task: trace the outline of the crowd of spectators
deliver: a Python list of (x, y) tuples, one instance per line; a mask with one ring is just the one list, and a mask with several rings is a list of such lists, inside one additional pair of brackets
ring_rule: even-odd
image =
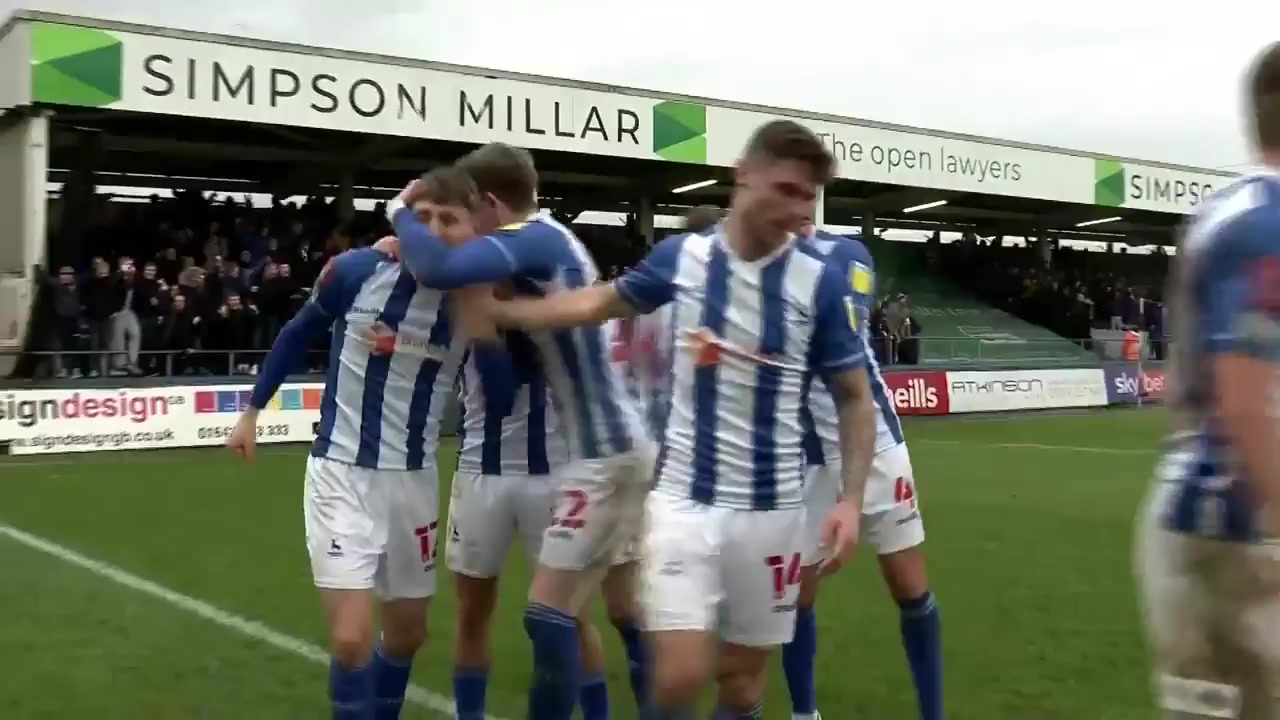
[(1055, 247), (1048, 255), (1048, 262), (1041, 248), (1004, 246), (998, 242), (969, 237), (947, 244), (933, 243), (928, 252), (930, 267), (986, 303), (1089, 347), (1093, 329), (1147, 331), (1151, 346), (1157, 358), (1163, 357), (1165, 340), (1164, 280), (1169, 268), (1169, 256), (1161, 252), (1151, 254), (1101, 253)]
[[(212, 203), (203, 193), (178, 191), (172, 200), (156, 198), (140, 203), (101, 202), (95, 209), (81, 255), (43, 275), (43, 295), (37, 300), (32, 375), (57, 377), (203, 374), (208, 375), (253, 374), (283, 325), (305, 304), (317, 275), (331, 257), (349, 248), (369, 245), (390, 232), (381, 203), (340, 224), (334, 204), (313, 197), (300, 205), (276, 202), (268, 209), (230, 198)], [(634, 263), (644, 251), (633, 227), (575, 227), (595, 255), (605, 278), (612, 278)], [(312, 354), (312, 369), (321, 369), (328, 359), (321, 345)], [(568, 213), (552, 213), (564, 223), (572, 220)]]
[(37, 300), (35, 349), (42, 351), (35, 374), (67, 376), (252, 373), (278, 332), (306, 300), (316, 276), (330, 257), (352, 246), (370, 243), (388, 231), (380, 207), (340, 226), (333, 205), (314, 198), (300, 205), (279, 203), (262, 210), (231, 199), (212, 203), (199, 192), (182, 192), (172, 200), (137, 203), (103, 203), (95, 208), (81, 256), (46, 274), (42, 297)]
[[(340, 224), (334, 204), (314, 197), (301, 204), (275, 202), (270, 208), (255, 208), (231, 198), (214, 202), (198, 191), (140, 203), (100, 202), (95, 208), (82, 255), (47, 274), (35, 325), (36, 375), (67, 377), (115, 375), (252, 374), (281, 328), (306, 301), (315, 278), (329, 258), (349, 248), (367, 245), (389, 232), (382, 205)], [(1008, 247), (993, 241), (967, 237), (952, 243), (929, 242), (924, 256), (930, 272), (942, 275), (988, 304), (1087, 345), (1092, 328), (1147, 330), (1157, 357), (1163, 355), (1164, 315), (1160, 294), (1168, 256), (1103, 254), (1054, 249), (1047, 264), (1039, 248)], [(878, 299), (870, 316), (871, 345), (882, 365), (919, 363), (922, 328), (905, 294), (893, 293)], [(576, 231), (595, 256), (605, 280), (613, 278), (635, 263), (645, 249), (634, 226), (575, 226)], [(717, 223), (720, 210), (703, 206), (689, 211), (688, 224), (695, 229)], [(320, 369), (326, 360), (322, 345), (312, 355), (312, 369)], [(564, 223), (573, 219), (553, 212)]]

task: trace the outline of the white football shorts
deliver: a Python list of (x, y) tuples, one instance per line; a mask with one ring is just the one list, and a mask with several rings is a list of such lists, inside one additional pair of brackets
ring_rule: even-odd
[(368, 469), (326, 459), (308, 457), (303, 502), (305, 531), (315, 585), (324, 589), (375, 589), (383, 599), (413, 599), (430, 597), (435, 593), (438, 522), (437, 469), (433, 466), (411, 471)]
[[(898, 444), (882, 451), (874, 457), (864, 496), (863, 513), (860, 525), (861, 542), (875, 548), (878, 555), (887, 555), (920, 545), (926, 537), (918, 505), (919, 500), (906, 444)], [(829, 551), (821, 546), (821, 528), (824, 520), (840, 496), (840, 459), (826, 465), (809, 467), (806, 472), (805, 497), (807, 524), (804, 551), (804, 565), (809, 566), (818, 564), (824, 560)]]
[(644, 499), (649, 490), (655, 454), (647, 444), (635, 450), (606, 459), (572, 460), (553, 474), (553, 516), (544, 533), (538, 560), (540, 565), (552, 569), (573, 571), (623, 563), (634, 559), (634, 548), (644, 521)]
[(519, 535), (527, 559), (534, 562), (538, 558), (544, 534), (551, 522), (555, 498), (551, 476), (507, 475), (486, 475), (478, 473), (456, 473), (453, 480), (448, 511), (448, 534), (446, 538), (446, 563), (452, 572), (476, 578), (491, 578), (499, 575), (508, 555), (512, 541)]
[(1157, 690), (1163, 709), (1173, 718), (1237, 718), (1253, 720), (1280, 718), (1280, 546), (1275, 543), (1229, 543), (1173, 532), (1160, 525), (1173, 485), (1162, 482), (1155, 487), (1139, 519), (1135, 552), (1135, 563), (1155, 665)]
[(711, 506), (656, 490), (646, 500), (646, 528), (642, 543), (642, 588), (646, 630), (654, 632), (673, 631), (718, 631), (722, 640), (747, 647), (769, 647), (787, 643), (793, 638), (805, 528), (804, 507), (767, 511), (740, 510)]

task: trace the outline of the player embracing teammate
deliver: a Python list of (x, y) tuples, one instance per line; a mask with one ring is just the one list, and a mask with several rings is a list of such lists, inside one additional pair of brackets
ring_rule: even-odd
[(663, 720), (692, 718), (697, 695), (718, 665), (719, 718), (760, 718), (768, 653), (792, 638), (805, 529), (802, 410), (807, 406), (807, 377), (815, 376), (832, 386), (843, 446), (842, 497), (827, 516), (824, 532), (832, 569), (846, 557), (857, 538), (863, 492), (874, 443), (875, 414), (864, 343), (858, 336), (852, 294), (836, 268), (798, 245), (794, 232), (833, 173), (834, 161), (815, 135), (792, 121), (774, 121), (757, 130), (743, 154), (729, 216), (707, 233), (674, 236), (659, 243), (638, 267), (613, 283), (529, 299), (490, 303), (488, 312), (500, 325), (538, 332), (597, 326), (610, 319), (645, 315), (667, 305), (670, 317), (669, 401), (658, 425), (661, 441), (654, 488), (645, 502), (647, 524), (642, 543), (645, 623), (654, 653), (654, 717)]
[[(399, 241), (339, 257), (296, 334), (334, 325), (334, 350), (313, 465), (336, 461), (334, 493), (324, 494), (318, 471), (308, 471), (308, 537), (317, 584), (325, 595), (335, 656), (331, 685), (335, 718), (397, 717), (415, 644), (392, 651), (395, 594), (384, 594), (382, 650), (371, 641), (374, 603), (388, 569), (402, 558), (398, 525), (412, 525), (418, 567), (435, 559), (434, 453), (441, 403), (463, 363), (470, 433), (464, 440), (464, 470), (456, 481), (448, 554), (475, 632), (461, 645), (455, 686), (461, 718), (483, 717), (483, 685), (465, 672), (469, 663), (483, 679), (487, 620), (499, 556), (517, 529), (538, 558), (524, 619), (535, 657), (527, 708), (531, 720), (569, 720), (580, 699), (588, 720), (594, 718), (582, 686), (594, 663), (592, 634), (578, 619), (605, 577), (610, 613), (626, 642), (641, 714), (647, 720), (691, 719), (699, 691), (717, 668), (719, 718), (760, 718), (768, 656), (775, 647), (794, 643), (803, 568), (820, 544), (826, 571), (838, 569), (858, 540), (870, 467), (884, 429), (883, 384), (860, 335), (859, 296), (848, 267), (797, 233), (820, 190), (833, 177), (834, 161), (813, 132), (783, 119), (760, 127), (738, 165), (731, 209), (722, 223), (660, 242), (637, 268), (603, 285), (587, 251), (568, 229), (537, 214), (537, 176), (527, 152), (499, 144), (484, 146), (449, 171), (458, 191), (442, 192), (439, 180), (412, 183), (389, 209)], [(639, 413), (611, 356), (610, 318), (650, 317), (652, 396)], [(806, 451), (815, 430), (810, 395), (815, 384), (828, 389), (831, 436), (823, 478), (835, 491), (823, 518), (806, 517)], [(265, 406), (293, 359), (289, 341), (278, 344), (254, 394), (254, 407)], [(640, 643), (630, 570), (635, 538), (644, 561), (641, 604), (650, 647)], [(333, 583), (327, 569), (349, 553), (354, 535), (359, 579)], [(481, 515), (507, 533), (483, 549), (469, 529)], [(410, 592), (420, 644), (430, 583)], [(414, 482), (382, 480), (383, 463), (403, 461)], [(232, 445), (251, 449), (253, 410)], [(316, 496), (331, 504), (349, 496), (352, 501), (320, 518)], [(555, 503), (549, 517), (537, 518), (539, 498)], [(566, 446), (545, 442), (553, 422)], [(933, 605), (924, 591), (917, 609), (927, 616)], [(333, 456), (336, 437), (354, 450)], [(434, 324), (415, 319), (430, 309)]]

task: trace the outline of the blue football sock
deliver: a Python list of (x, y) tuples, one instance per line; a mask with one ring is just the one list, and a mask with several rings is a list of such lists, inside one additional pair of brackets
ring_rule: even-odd
[(389, 655), (380, 643), (376, 650), (372, 664), (375, 678), (374, 720), (398, 720), (404, 701), (406, 690), (408, 685), (413, 658), (399, 658)]
[(375, 680), (374, 663), (370, 662), (359, 668), (349, 669), (342, 666), (336, 660), (331, 658), (329, 677), (329, 692), (331, 703), (333, 720), (368, 720), (372, 718)]
[(782, 663), (794, 715), (809, 715), (816, 712), (815, 668), (817, 645), (816, 613), (814, 607), (797, 607), (793, 640), (783, 645)]
[(926, 591), (924, 595), (912, 600), (900, 601), (902, 640), (915, 686), (922, 720), (941, 720), (943, 713), (942, 663), (940, 617), (936, 603), (931, 593)]
[(486, 694), (488, 674), (488, 668), (464, 668), (458, 667), (454, 669), (453, 680), (456, 720), (483, 720), (486, 707)]
[(762, 720), (763, 717), (762, 704), (757, 704), (753, 709), (743, 712), (725, 708), (719, 708), (714, 716), (714, 720)]
[(606, 678), (602, 673), (584, 673), (581, 678), (579, 699), (582, 720), (609, 720), (609, 699)]
[(555, 609), (531, 602), (526, 608), (524, 622), (527, 633), (533, 645), (533, 670), (528, 699), (527, 720), (570, 720), (577, 703), (579, 662), (578, 628), (576, 619)]
[(615, 625), (622, 639), (628, 664), (632, 691), (642, 716), (651, 704), (651, 662), (647, 645), (641, 631), (632, 620), (621, 620)]

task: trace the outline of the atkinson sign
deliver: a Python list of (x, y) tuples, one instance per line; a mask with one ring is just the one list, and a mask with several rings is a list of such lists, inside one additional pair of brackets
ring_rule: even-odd
[(1099, 406), (1106, 405), (1108, 400), (1105, 385), (1105, 372), (1101, 369), (1083, 369), (1054, 370), (1001, 371), (993, 372), (946, 372), (951, 413), (956, 413)]

